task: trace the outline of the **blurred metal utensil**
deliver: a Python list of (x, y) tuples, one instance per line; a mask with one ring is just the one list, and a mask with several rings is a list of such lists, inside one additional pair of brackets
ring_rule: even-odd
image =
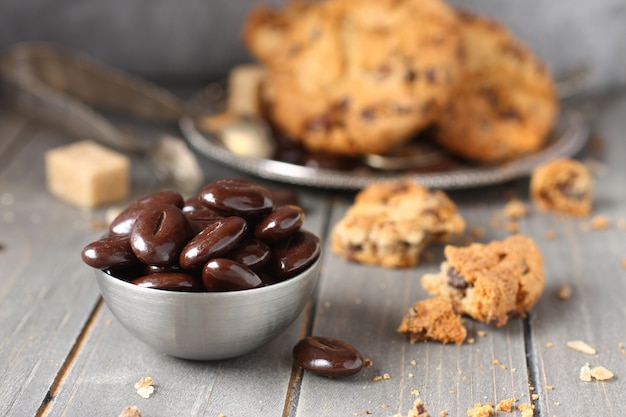
[[(182, 116), (188, 114), (185, 104), (169, 92), (143, 79), (104, 65), (86, 56), (64, 50), (51, 44), (39, 42), (24, 42), (10, 47), (0, 55), (0, 102), (26, 115), (61, 128), (77, 138), (94, 140), (123, 152), (142, 156), (151, 165), (161, 181), (182, 190), (188, 190), (202, 182), (202, 174), (195, 157), (182, 139), (159, 140), (155, 143), (143, 141), (118, 129), (94, 109), (108, 110), (153, 123), (175, 125)], [(179, 141), (178, 145), (172, 146), (173, 141)]]

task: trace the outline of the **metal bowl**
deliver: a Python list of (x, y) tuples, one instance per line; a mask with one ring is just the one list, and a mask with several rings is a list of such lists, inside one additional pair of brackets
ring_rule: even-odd
[(321, 264), (321, 256), (307, 270), (285, 281), (264, 287), (247, 290), (224, 292), (186, 293), (143, 288), (114, 277), (102, 271), (96, 270), (97, 282), (105, 302), (115, 316), (130, 333), (157, 351), (181, 358), (195, 360), (215, 360), (236, 357), (250, 352), (272, 340), (286, 329), (301, 313), (310, 297), (316, 284)]

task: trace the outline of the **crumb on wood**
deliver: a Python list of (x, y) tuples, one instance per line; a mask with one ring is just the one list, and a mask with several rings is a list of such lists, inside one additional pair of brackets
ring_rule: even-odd
[(522, 417), (532, 417), (534, 413), (534, 405), (525, 403), (518, 406), (518, 410), (522, 412)]
[(619, 218), (617, 222), (617, 226), (618, 230), (622, 231), (626, 230), (626, 219), (622, 218)]
[(513, 404), (517, 402), (519, 398), (515, 397), (510, 398), (506, 399), (500, 401), (496, 406), (496, 410), (499, 411), (511, 412), (513, 408)]
[(614, 376), (613, 372), (609, 370), (602, 366), (597, 366), (591, 369), (591, 375), (594, 379), (602, 381), (612, 379)]
[(138, 407), (136, 406), (126, 406), (119, 415), (118, 417), (142, 417), (141, 413)]
[(567, 342), (567, 347), (585, 354), (595, 355), (596, 353), (596, 349), (584, 342), (579, 340), (575, 341), (571, 341)]
[(554, 343), (552, 342), (547, 342), (545, 346), (548, 348), (552, 348), (554, 345)]
[(547, 240), (554, 240), (556, 237), (556, 232), (553, 230), (546, 230), (544, 233), (544, 239)]
[(149, 398), (151, 394), (153, 394), (154, 390), (154, 386), (152, 385), (154, 381), (152, 377), (142, 377), (138, 382), (134, 384), (134, 388), (137, 390), (137, 394), (141, 396), (141, 397), (145, 399)]
[(568, 284), (563, 284), (558, 288), (557, 293), (557, 297), (562, 300), (566, 300), (571, 298), (573, 294), (573, 288)]
[(495, 411), (492, 403), (489, 402), (484, 405), (480, 403), (475, 403), (473, 408), (467, 410), (468, 417), (486, 417), (494, 415)]
[(517, 199), (512, 199), (505, 205), (504, 210), (504, 216), (509, 219), (518, 219), (529, 216), (530, 211), (528, 205)]
[(470, 233), (473, 237), (478, 239), (483, 238), (486, 234), (485, 229), (481, 227), (473, 227), (472, 229), (471, 227)]
[(604, 229), (608, 228), (610, 225), (610, 220), (608, 217), (601, 215), (596, 215), (598, 216), (594, 216), (591, 220), (591, 227), (597, 230)]

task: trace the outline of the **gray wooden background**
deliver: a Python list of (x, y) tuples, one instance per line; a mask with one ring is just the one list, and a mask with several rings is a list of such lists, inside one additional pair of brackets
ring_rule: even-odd
[[(95, 56), (108, 63), (153, 79), (182, 82), (197, 82), (223, 76), (232, 65), (250, 60), (240, 41), (239, 32), (245, 13), (256, 0), (1, 0), (0, 5), (0, 49), (24, 39), (53, 41)], [(549, 64), (558, 80), (585, 69), (589, 71), (584, 83), (583, 89), (595, 89), (626, 85), (626, 0), (450, 0), (456, 5), (500, 18), (522, 38), (528, 41)], [(280, 4), (282, 0), (263, 0), (267, 4)]]

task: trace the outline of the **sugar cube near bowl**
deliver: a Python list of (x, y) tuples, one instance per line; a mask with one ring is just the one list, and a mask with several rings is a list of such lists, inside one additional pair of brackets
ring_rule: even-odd
[(89, 140), (86, 140), (48, 150), (45, 155), (47, 185), (50, 192), (57, 197), (67, 202), (80, 207), (91, 208), (124, 200), (128, 196), (130, 187), (130, 161), (128, 157)]

